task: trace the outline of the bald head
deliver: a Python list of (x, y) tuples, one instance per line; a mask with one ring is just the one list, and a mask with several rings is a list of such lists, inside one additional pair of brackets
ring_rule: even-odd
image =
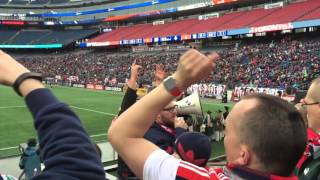
[(318, 78), (314, 80), (308, 90), (306, 97), (309, 101), (318, 102), (320, 102), (320, 78)]
[(313, 129), (313, 131), (318, 132), (318, 131), (320, 127), (320, 105), (318, 104), (316, 104), (320, 102), (320, 78), (318, 78), (314, 80), (309, 88), (306, 96), (304, 100), (304, 104), (310, 104), (306, 106), (307, 119), (309, 128)]
[(239, 131), (238, 132), (241, 136), (241, 132), (242, 132), (247, 129), (243, 129), (241, 125), (242, 125), (247, 118), (246, 119), (247, 115), (246, 114), (257, 106), (259, 102), (258, 101), (258, 100), (253, 98), (251, 99), (244, 99), (237, 103), (232, 110), (229, 115), (233, 120), (234, 118), (235, 131)]
[(277, 97), (261, 94), (253, 94), (244, 98), (240, 103), (243, 103), (243, 112), (242, 116), (239, 116), (240, 137), (242, 142), (248, 146), (255, 155), (260, 163), (261, 171), (268, 173), (272, 173), (285, 176), (290, 175), (303, 152), (306, 144), (306, 135), (305, 126), (302, 118), (298, 111), (294, 107), (294, 106), (283, 100)]

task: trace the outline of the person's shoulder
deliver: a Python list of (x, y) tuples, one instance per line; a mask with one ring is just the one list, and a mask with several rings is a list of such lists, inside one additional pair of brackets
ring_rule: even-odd
[(190, 163), (183, 161), (182, 160), (179, 164), (177, 172), (177, 179), (183, 179), (194, 180), (201, 179), (206, 180), (204, 179), (213, 180), (230, 180), (230, 179), (226, 174), (225, 176), (223, 168), (218, 168), (204, 167), (200, 167)]

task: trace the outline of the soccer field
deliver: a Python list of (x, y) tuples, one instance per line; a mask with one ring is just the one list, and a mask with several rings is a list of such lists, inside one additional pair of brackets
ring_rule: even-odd
[[(72, 107), (72, 108), (80, 118), (86, 130), (94, 142), (107, 141), (106, 133), (112, 119), (117, 113), (123, 97), (123, 93), (119, 93), (103, 91), (97, 91), (79, 88), (59, 87), (55, 87), (51, 89), (58, 98)], [(32, 117), (25, 105), (23, 98), (17, 96), (13, 90), (8, 87), (0, 86), (0, 158), (12, 155), (18, 155), (18, 150), (17, 148), (20, 143), (24, 143), (29, 138), (36, 137), (36, 133), (34, 129)], [(204, 112), (209, 109), (214, 113), (218, 108), (222, 110), (225, 104), (215, 103), (204, 100), (202, 101)]]

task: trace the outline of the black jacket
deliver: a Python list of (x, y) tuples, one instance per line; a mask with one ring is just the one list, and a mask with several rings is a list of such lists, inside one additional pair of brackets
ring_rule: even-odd
[[(175, 140), (179, 135), (185, 132), (186, 132), (186, 130), (182, 128), (177, 128), (174, 130), (170, 130), (166, 127), (157, 123), (154, 123), (146, 133), (143, 137), (156, 145), (170, 154), (172, 154)], [(119, 155), (118, 160), (118, 167), (117, 171), (119, 180), (120, 179), (138, 179), (133, 172), (132, 172), (121, 158)], [(135, 103), (137, 98), (136, 91), (128, 87), (123, 99), (120, 112), (119, 111), (119, 115), (129, 108), (129, 107)]]

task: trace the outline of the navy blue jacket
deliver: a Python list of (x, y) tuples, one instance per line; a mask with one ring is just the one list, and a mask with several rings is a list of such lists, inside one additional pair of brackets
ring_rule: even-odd
[[(172, 154), (175, 140), (179, 135), (185, 132), (186, 132), (186, 130), (182, 128), (177, 128), (175, 129), (175, 133), (170, 133), (164, 129), (160, 124), (154, 123), (146, 133), (143, 137), (156, 145), (160, 148), (166, 151), (170, 154)], [(119, 155), (118, 160), (118, 167), (117, 171), (119, 180), (120, 179), (138, 179), (121, 158)], [(128, 88), (124, 96), (119, 114), (119, 115), (127, 109), (136, 102), (137, 94), (136, 96), (136, 91), (128, 87)]]
[(65, 104), (60, 102), (48, 89), (37, 89), (28, 94), (25, 101), (35, 120), (34, 124), (37, 131), (41, 152), (41, 156), (45, 165), (45, 170), (40, 174), (34, 177), (33, 179), (44, 179), (49, 180), (54, 179), (65, 180), (63, 179), (70, 180), (80, 179), (87, 180), (100, 180), (105, 179), (105, 175), (101, 161), (96, 152), (93, 145), (76, 114)]

